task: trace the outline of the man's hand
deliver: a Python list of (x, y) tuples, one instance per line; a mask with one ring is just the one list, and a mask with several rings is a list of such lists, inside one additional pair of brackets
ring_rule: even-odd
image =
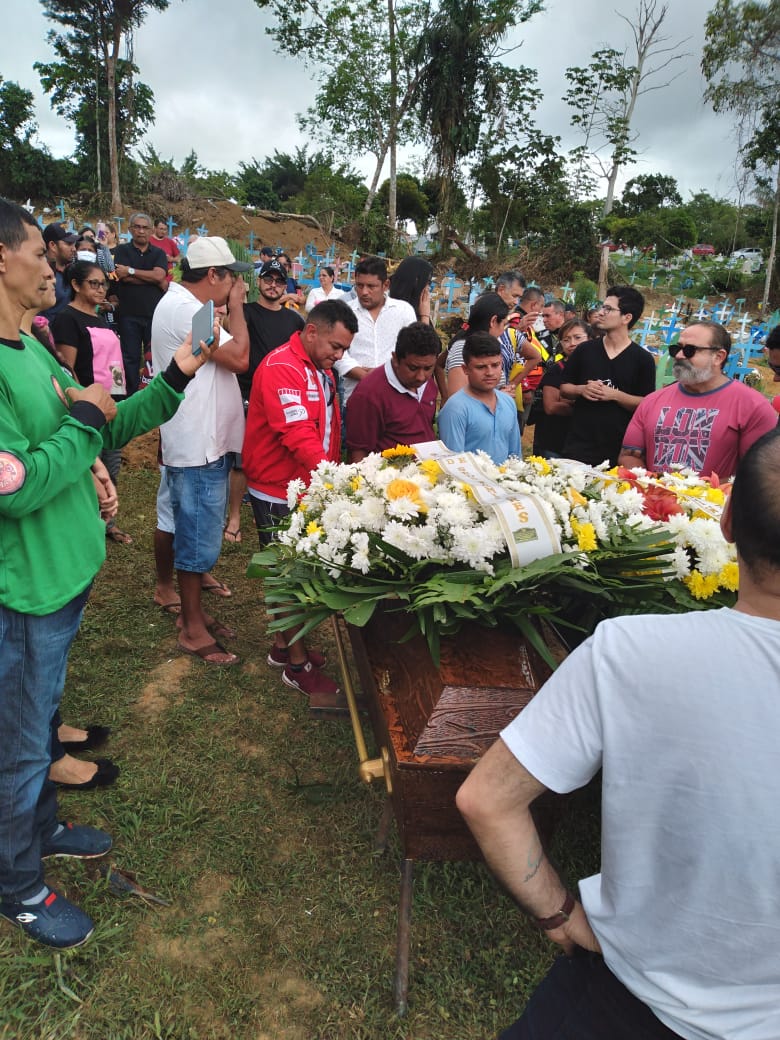
[(238, 308), (242, 307), (247, 297), (247, 288), (246, 283), (242, 277), (238, 276), (233, 281), (227, 303), (229, 312), (233, 312)]
[(64, 392), (72, 404), (80, 400), (87, 401), (100, 409), (106, 420), (110, 422), (117, 414), (116, 403), (107, 390), (99, 384), (94, 383), (86, 387), (67, 387)]
[(100, 459), (96, 459), (91, 470), (96, 489), (99, 507), (100, 515), (104, 521), (115, 517), (118, 511), (118, 496), (116, 488), (105, 466)]
[(581, 386), (581, 396), (587, 400), (592, 401), (604, 401), (608, 399), (607, 395), (604, 391), (610, 389), (605, 386), (601, 380), (590, 380), (585, 384)]
[(129, 266), (121, 264), (116, 264), (115, 268), (115, 272), (118, 279), (121, 280), (129, 277)]
[(181, 371), (188, 376), (194, 376), (198, 369), (210, 359), (215, 350), (219, 348), (220, 331), (219, 319), (215, 319), (213, 330), (214, 339), (211, 345), (206, 345), (204, 341), (199, 342), (201, 350), (198, 355), (192, 355), (192, 333), (190, 332), (175, 353), (173, 358)]
[(560, 927), (544, 932), (549, 939), (562, 947), (565, 953), (570, 956), (576, 945), (592, 952), (601, 953), (601, 947), (589, 923), (581, 903), (577, 901), (569, 920)]

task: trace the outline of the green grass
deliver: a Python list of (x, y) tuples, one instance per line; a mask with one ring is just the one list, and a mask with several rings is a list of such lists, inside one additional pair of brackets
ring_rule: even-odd
[[(63, 981), (83, 1003), (78, 1003), (59, 988), (54, 955), (6, 926), (0, 927), (0, 1040), (331, 1040), (476, 1040), (493, 1036), (521, 1011), (528, 994), (552, 960), (554, 949), (518, 913), (480, 864), (418, 864), (413, 907), (409, 1014), (398, 1020), (392, 1006), (399, 852), (395, 838), (385, 856), (372, 851), (384, 792), (360, 784), (349, 724), (308, 720), (303, 699), (285, 687), (264, 661), (267, 644), (261, 586), (244, 575), (255, 544), (249, 513), (244, 519), (245, 544), (226, 547), (215, 573), (233, 588), (232, 600), (205, 597), (211, 609), (238, 630), (242, 666), (218, 670), (176, 653), (174, 620), (152, 606), (155, 472), (123, 470), (120, 480), (121, 526), (136, 539), (132, 547), (111, 544), (72, 653), (63, 706), (66, 721), (109, 723), (115, 729), (107, 752), (122, 765), (120, 781), (106, 791), (62, 795), (62, 816), (107, 828), (116, 838), (112, 862), (172, 904), (164, 909), (113, 895), (94, 867), (76, 863), (50, 867), (47, 877), (92, 914), (98, 925), (90, 944), (61, 958)], [(597, 793), (587, 790), (574, 798), (561, 827), (555, 853), (570, 884), (597, 868)], [(77, 537), (63, 547), (77, 552)]]

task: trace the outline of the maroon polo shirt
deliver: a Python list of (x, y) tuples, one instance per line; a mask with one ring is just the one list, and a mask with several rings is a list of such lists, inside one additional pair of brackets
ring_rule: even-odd
[(346, 441), (348, 449), (370, 453), (394, 447), (398, 444), (410, 445), (435, 439), (433, 427), (438, 390), (434, 379), (427, 380), (419, 401), (414, 394), (400, 391), (389, 383), (384, 365), (374, 370), (358, 383), (349, 400), (346, 415)]

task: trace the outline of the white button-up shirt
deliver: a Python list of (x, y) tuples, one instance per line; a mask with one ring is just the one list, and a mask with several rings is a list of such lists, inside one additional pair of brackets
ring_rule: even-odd
[(349, 348), (335, 366), (344, 383), (344, 401), (348, 401), (358, 381), (347, 374), (356, 367), (372, 369), (382, 366), (387, 361), (394, 350), (399, 331), (416, 320), (415, 311), (409, 303), (386, 296), (384, 304), (375, 321), (369, 312), (362, 307), (357, 298), (347, 302), (358, 318), (358, 330)]

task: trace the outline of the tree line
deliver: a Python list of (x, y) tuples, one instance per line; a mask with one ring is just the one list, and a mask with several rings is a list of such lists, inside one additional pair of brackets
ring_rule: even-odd
[[(412, 219), (419, 230), (434, 227), (441, 239), (471, 237), (499, 253), (511, 243), (544, 240), (550, 250), (582, 257), (592, 255), (596, 240), (611, 237), (639, 247), (654, 243), (661, 256), (706, 240), (722, 252), (747, 238), (774, 253), (780, 185), (779, 73), (780, 23), (777, 0), (718, 0), (708, 18), (702, 68), (708, 83), (706, 98), (717, 111), (732, 112), (739, 127), (745, 207), (699, 192), (684, 204), (672, 179), (652, 173), (629, 180), (620, 199), (615, 191), (618, 175), (636, 159), (633, 110), (641, 94), (667, 87), (686, 44), (663, 35), (667, 6), (658, 0), (640, 0), (632, 15), (619, 15), (629, 28), (627, 49), (600, 48), (584, 64), (565, 69), (565, 101), (580, 142), (569, 152), (534, 122), (541, 95), (535, 70), (512, 62), (508, 32), (543, 11), (542, 0), (281, 0), (254, 0), (273, 19), (269, 32), (278, 50), (319, 70), (314, 103), (297, 118), (312, 145), (240, 163), (236, 171), (206, 171), (193, 152), (179, 167), (142, 142), (154, 119), (154, 97), (133, 57), (134, 33), (150, 13), (165, 11), (170, 0), (39, 0), (53, 27), (47, 36), (53, 59), (35, 66), (54, 111), (74, 126), (77, 148), (68, 160), (57, 160), (36, 139), (32, 93), (15, 82), (0, 82), (0, 190), (12, 196), (109, 194), (112, 212), (120, 212), (123, 197), (153, 192), (174, 200), (189, 193), (229, 198), (264, 208), (310, 213), (332, 230), (357, 222), (369, 248), (390, 244), (400, 222)], [(422, 143), (428, 159), (422, 172), (398, 170), (397, 148)], [(349, 163), (355, 154), (374, 156), (374, 173), (367, 186)]]

